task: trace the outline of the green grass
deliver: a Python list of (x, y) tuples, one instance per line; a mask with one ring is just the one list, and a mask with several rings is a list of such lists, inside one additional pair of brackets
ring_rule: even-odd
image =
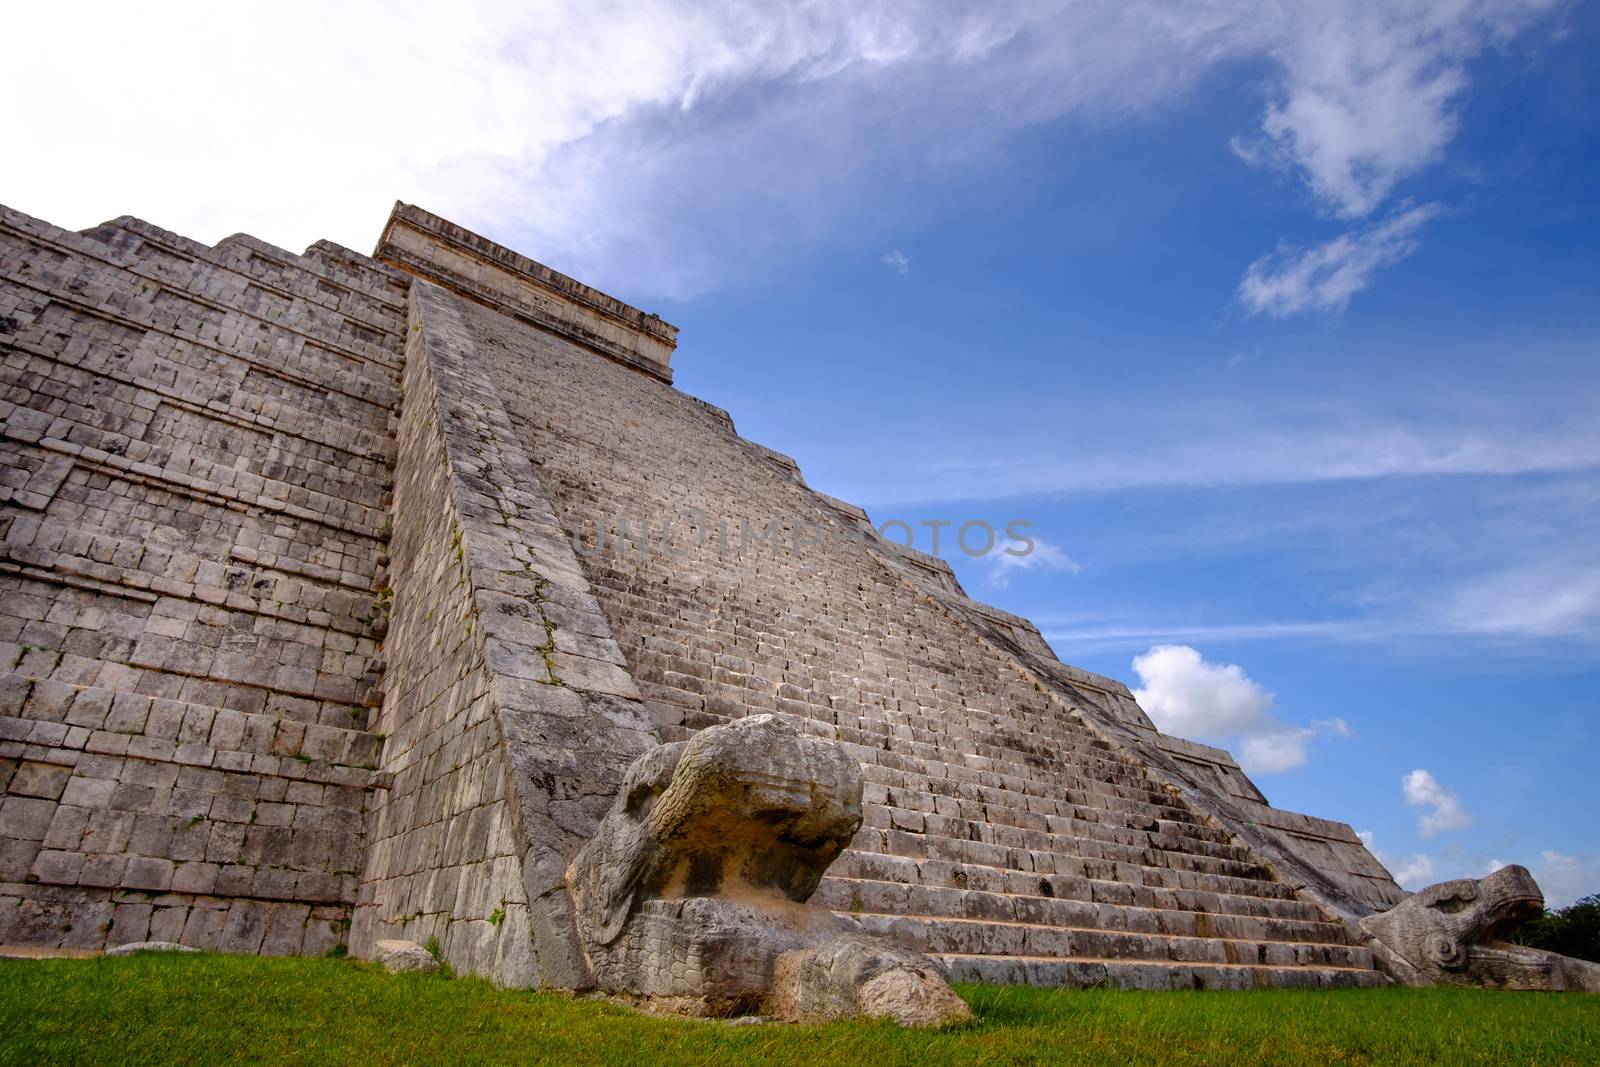
[(746, 1025), (658, 1019), (596, 1000), (501, 990), (476, 980), (390, 975), (352, 960), (146, 955), (116, 959), (0, 961), (0, 1064), (209, 1064), (213, 1063), (388, 1064), (629, 1064), (648, 1063), (889, 1067), (901, 1064), (1223, 1064), (1591, 1064), (1600, 1063), (1600, 996), (1437, 990), (1262, 991), (1246, 993), (1063, 991), (971, 986), (960, 988), (979, 1016), (975, 1025), (939, 1033), (901, 1031), (887, 1024)]

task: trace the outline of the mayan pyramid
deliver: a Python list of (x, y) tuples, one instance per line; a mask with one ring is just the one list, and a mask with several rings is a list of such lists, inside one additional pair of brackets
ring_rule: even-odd
[(1272, 808), (1225, 751), (1159, 733), (1122, 684), (1059, 663), (1032, 623), (966, 597), (946, 563), (879, 538), (861, 509), (810, 490), (794, 460), (740, 437), (729, 414), (671, 386), (675, 327), (422, 210), (398, 204), (371, 258), (322, 242), (297, 255), (242, 235), (208, 246), (126, 217), (79, 234), (0, 208), (1, 483), (0, 488), (0, 944), (91, 950), (154, 938), (231, 952), (315, 955), (388, 937), (433, 941), (457, 970), (520, 986), (564, 984), (554, 934), (564, 869), (613, 801), (628, 763), (654, 745), (759, 712), (845, 746), (865, 777), (865, 823), (815, 900), (943, 961), (957, 980), (1166, 988), (1383, 983), (1352, 922), (1405, 896), (1346, 825)]

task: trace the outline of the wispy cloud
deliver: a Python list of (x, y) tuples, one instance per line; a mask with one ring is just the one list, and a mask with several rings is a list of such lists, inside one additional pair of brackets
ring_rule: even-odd
[(1446, 788), (1426, 769), (1418, 768), (1406, 774), (1401, 781), (1402, 795), (1407, 805), (1423, 809), (1418, 816), (1418, 835), (1425, 839), (1447, 832), (1462, 830), (1471, 826), (1473, 821), (1454, 792)]
[(1378, 860), (1386, 867), (1397, 883), (1407, 890), (1415, 892), (1435, 881), (1435, 865), (1432, 857), (1423, 853), (1415, 853), (1404, 856), (1392, 856), (1377, 847), (1375, 834), (1370, 831), (1358, 831), (1357, 835)]
[(1440, 627), (1473, 634), (1517, 638), (1593, 638), (1600, 634), (1600, 552), (1591, 545), (1569, 558), (1545, 557), (1467, 578), (1431, 600), (1430, 607)]
[[(1590, 374), (1566, 375), (1561, 389), (1531, 392), (1523, 382), (1480, 374), (1474, 396), (1455, 395), (1447, 382), (1429, 386), (1392, 373), (1372, 390), (1342, 385), (1337, 393), (1254, 391), (1246, 398), (1226, 391), (1168, 388), (1157, 382), (1129, 396), (1110, 395), (1065, 423), (1053, 414), (1054, 396), (973, 397), (969, 418), (1004, 422), (1018, 429), (1001, 439), (979, 437), (908, 468), (904, 451), (892, 447), (903, 426), (885, 426), (882, 447), (854, 439), (838, 463), (848, 479), (835, 493), (876, 506), (938, 501), (993, 500), (1038, 494), (1151, 488), (1288, 485), (1444, 475), (1499, 475), (1600, 469), (1600, 397)], [(1405, 410), (1394, 402), (1397, 391), (1405, 391)]]
[(1266, 774), (1290, 770), (1306, 764), (1308, 746), (1319, 736), (1347, 738), (1352, 734), (1343, 719), (1316, 720), (1309, 726), (1294, 726), (1276, 717), (1274, 695), (1252, 680), (1239, 665), (1207, 662), (1192, 646), (1160, 645), (1133, 659), (1132, 667), (1142, 684), (1133, 695), (1161, 731), (1181, 737), (1237, 743), (1239, 764), (1248, 772)]
[(1600, 638), (1600, 568), (1586, 561), (1540, 559), (1489, 572), (1418, 583), (1402, 596), (1376, 601), (1367, 614), (1337, 620), (1275, 621), (1194, 624), (1157, 622), (1084, 625), (1036, 619), (1046, 640), (1071, 655), (1144, 647), (1154, 643), (1191, 642), (1232, 643), (1317, 641), (1369, 645), (1407, 639), (1414, 650), (1417, 642), (1438, 639), (1458, 648), (1463, 639), (1509, 647), (1527, 646), (1555, 655), (1562, 647), (1572, 652), (1588, 649)]
[(1250, 314), (1263, 313), (1278, 317), (1308, 312), (1339, 312), (1345, 309), (1353, 295), (1371, 285), (1377, 272), (1411, 255), (1419, 246), (1417, 235), (1422, 226), (1441, 212), (1439, 204), (1424, 204), (1405, 209), (1378, 225), (1346, 233), (1310, 249), (1283, 248), (1252, 263), (1239, 287), (1239, 298)]
[(1584, 897), (1600, 893), (1600, 854), (1574, 855), (1547, 849), (1541, 852), (1538, 861), (1529, 865), (1545, 896), (1547, 908), (1565, 907)]
[(1025, 554), (1013, 554), (1012, 549), (1020, 552), (1025, 546), (1020, 543), (999, 545), (984, 558), (988, 566), (987, 582), (993, 587), (1000, 588), (1007, 586), (1014, 575), (1020, 572), (1036, 572), (1053, 571), (1080, 574), (1083, 567), (1059, 547), (1037, 537), (1030, 537), (1031, 547)]
[[(1559, 0), (1463, 0), (1453, 3), (1365, 3), (1360, 0), (1331, 0), (1304, 7), (1269, 48), (1282, 64), (1283, 78), (1265, 112), (1259, 138), (1235, 137), (1233, 149), (1246, 162), (1283, 168), (1301, 175), (1316, 203), (1327, 213), (1345, 220), (1365, 219), (1382, 207), (1401, 181), (1440, 159), (1460, 124), (1455, 107), (1469, 86), (1465, 62), (1488, 45), (1504, 40), (1529, 14), (1556, 6)], [(1253, 262), (1239, 288), (1240, 299), (1251, 314), (1340, 313), (1355, 294), (1372, 285), (1378, 272), (1417, 251), (1420, 226), (1439, 213), (1439, 205), (1427, 204), (1401, 210), (1377, 226), (1348, 231), (1308, 250), (1285, 250)]]
[(1454, 106), (1469, 85), (1464, 61), (1488, 44), (1503, 37), (1518, 18), (1549, 3), (1364, 3), (1359, 0), (1331, 0), (1304, 8), (1271, 47), (1282, 64), (1283, 76), (1261, 122), (1262, 139), (1237, 138), (1233, 147), (1246, 161), (1292, 168), (1302, 174), (1313, 194), (1333, 215), (1361, 219), (1375, 210), (1402, 179), (1439, 159), (1460, 124)]
[(1234, 642), (1340, 638), (1353, 639), (1360, 637), (1368, 629), (1362, 620), (1315, 622), (1267, 622), (1201, 625), (1170, 624), (1090, 626), (1052, 626), (1047, 618), (1038, 623), (1044, 627), (1043, 635), (1049, 642), (1072, 646), (1091, 645), (1103, 648), (1118, 648), (1184, 641)]
[[(25, 5), (8, 16), (16, 40), (73, 40), (74, 77), (62, 81), (50, 49), (20, 49), (7, 60), (13, 81), (53, 85), (52, 93), (14, 117), (13, 139), (35, 149), (0, 160), (0, 186), (14, 205), (80, 227), (129, 210), (207, 240), (243, 227), (291, 248), (325, 236), (364, 248), (395, 196), (414, 200), (630, 296), (688, 296), (874, 217), (885, 227), (914, 207), (881, 191), (877, 168), (923, 175), (980, 167), (1013, 132), (1053, 121), (1114, 122), (1173, 100), (1219, 65), (1263, 57), (1271, 66), (1259, 139), (1244, 154), (1290, 166), (1335, 213), (1358, 217), (1383, 200), (1397, 181), (1439, 157), (1454, 131), (1453, 105), (1467, 88), (1466, 58), (1527, 24), (1547, 0), (1336, 0), (1314, 5), (1238, 0), (1175, 7), (1152, 0), (1091, 0), (1082, 4), (804, 0), (795, 3), (557, 0), (522, 7), (491, 3), (318, 5), (285, 0), (268, 20), (234, 6)], [(98, 124), (96, 138), (77, 137), (125, 87), (127, 50), (153, 49), (185, 59), (140, 70), (140, 100), (150, 114), (179, 113), (208, 136), (170, 140), (154, 155), (140, 123)], [(103, 183), (104, 158), (139, 159)]]
[(881, 261), (897, 274), (905, 274), (909, 272), (911, 263), (910, 258), (899, 250), (893, 250), (883, 255)]

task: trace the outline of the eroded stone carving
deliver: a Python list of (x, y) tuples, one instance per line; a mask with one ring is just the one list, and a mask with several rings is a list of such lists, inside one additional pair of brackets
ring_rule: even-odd
[(790, 1020), (861, 1015), (891, 1018), (903, 1025), (938, 1025), (970, 1017), (969, 1009), (948, 987), (937, 964), (920, 953), (868, 936), (856, 923), (805, 903), (828, 867), (861, 826), (860, 768), (836, 744), (800, 735), (771, 715), (756, 715), (705, 730), (688, 741), (661, 745), (633, 763), (614, 806), (569, 871), (580, 937), (597, 986), (678, 1013), (721, 1016), (756, 1012)]
[(1413, 985), (1444, 984), (1532, 990), (1575, 990), (1600, 992), (1600, 965), (1505, 942), (1501, 937), (1519, 923), (1541, 913), (1545, 902), (1536, 882), (1525, 868), (1512, 864), (1482, 879), (1460, 879), (1426, 887), (1387, 911), (1367, 917), (1361, 923), (1380, 962), (1397, 980)]

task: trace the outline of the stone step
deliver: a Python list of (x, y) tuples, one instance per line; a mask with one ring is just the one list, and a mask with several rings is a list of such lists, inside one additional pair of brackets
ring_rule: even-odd
[(235, 235), (212, 247), (131, 217), (121, 217), (83, 234), (117, 250), (120, 262), (142, 274), (151, 270), (169, 282), (203, 286), (209, 283), (202, 277), (222, 271), (335, 310), (366, 326), (398, 337), (404, 330), (403, 307), (382, 302), (364, 289), (353, 288), (321, 264), (245, 235)]
[[(112, 287), (80, 261), (72, 260), (77, 272), (55, 285), (53, 273), (13, 274), (7, 281), (48, 299), (39, 320), (25, 320), (16, 335), (39, 346), (41, 353), (89, 370), (122, 358), (119, 352), (138, 353), (127, 365), (193, 394), (199, 401), (227, 399), (226, 406), (257, 415), (262, 404), (276, 405), (296, 396), (295, 408), (327, 418), (329, 408), (337, 408), (336, 417), (364, 431), (383, 431), (396, 394), (396, 379), (387, 364), (372, 372), (372, 363), (382, 361), (383, 349), (310, 335), (294, 360), (287, 361), (274, 344), (294, 342), (287, 335), (306, 332), (267, 320), (227, 322), (237, 311), (222, 312), (172, 288), (145, 286), (158, 299), (118, 300), (115, 307), (95, 303), (92, 294)], [(223, 380), (243, 388), (229, 373), (247, 370), (273, 380), (259, 385), (271, 392), (261, 397), (256, 387), (230, 398), (213, 395)], [(99, 319), (112, 340), (88, 349), (79, 337), (82, 319)], [(0, 231), (0, 273), (15, 267), (15, 250), (7, 246)], [(314, 370), (308, 360), (320, 359), (345, 365), (345, 372)], [(193, 315), (183, 315), (172, 304), (192, 305)], [(108, 278), (115, 279), (113, 268), (106, 268)]]
[(1052, 775), (1051, 780), (1027, 782), (1031, 789), (1016, 790), (1000, 785), (963, 782), (950, 777), (940, 778), (930, 772), (911, 774), (876, 764), (863, 767), (868, 791), (887, 794), (887, 801), (898, 806), (950, 814), (951, 805), (968, 806), (979, 805), (995, 814), (991, 821), (1024, 826), (1042, 826), (1041, 820), (1053, 816), (1103, 822), (1110, 826), (1140, 826), (1153, 822), (1170, 822), (1195, 838), (1226, 844), (1229, 838), (1224, 831), (1204, 825), (1192, 811), (1176, 805), (1170, 795), (1147, 785), (1139, 789), (1088, 780), (1065, 772)]
[(337, 786), (364, 788), (369, 785), (382, 751), (383, 737), (363, 729), (330, 725), (292, 716), (312, 714), (318, 706), (301, 700), (258, 711), (236, 710), (106, 688), (38, 678), (16, 672), (0, 673), (0, 743), (21, 746), (20, 757), (76, 762), (78, 752), (231, 771), (272, 774)]
[[(862, 851), (884, 853), (921, 860), (939, 860), (1036, 873), (1041, 876), (1063, 874), (1137, 886), (1191, 889), (1238, 895), (1292, 898), (1292, 888), (1272, 880), (1264, 867), (1251, 876), (1219, 869), (1219, 862), (1187, 856), (1181, 853), (1152, 850), (1136, 857), (1120, 859), (1002, 845), (977, 840), (879, 829), (867, 826), (859, 832), (852, 846)], [(1079, 853), (1092, 851), (1091, 841), (1079, 849)], [(1060, 848), (1070, 847), (1063, 838)]]
[(930, 857), (871, 848), (858, 832), (856, 840), (829, 869), (829, 878), (850, 878), (1005, 893), (1109, 904), (1234, 915), (1315, 920), (1326, 917), (1311, 905), (1294, 897), (1293, 889), (1275, 882), (1241, 881), (1173, 870), (1140, 869), (1126, 865), (1114, 870), (1091, 870), (1079, 860), (1076, 869), (1051, 870), (1041, 864), (1061, 857), (1024, 855), (1024, 862), (963, 861), (954, 857)]
[(1246, 858), (1228, 858), (1197, 854), (1189, 849), (1183, 839), (1151, 834), (1144, 842), (1126, 844), (1086, 838), (1070, 832), (1048, 832), (993, 826), (976, 819), (954, 819), (933, 815), (911, 814), (869, 805), (864, 813), (864, 826), (888, 832), (895, 831), (938, 839), (981, 843), (1006, 848), (1092, 861), (1172, 868), (1250, 880), (1269, 880), (1267, 868)]
[[(1023, 728), (1015, 717), (965, 708), (965, 723), (958, 734), (933, 729), (931, 722), (915, 719), (895, 724), (876, 724), (876, 728), (865, 731), (869, 748), (882, 749), (879, 737), (892, 736), (911, 743), (908, 749), (920, 758), (939, 760), (956, 751), (964, 754), (967, 765), (993, 765), (984, 769), (997, 778), (1025, 782), (1041, 774), (1048, 778), (1054, 769), (1067, 767), (1095, 781), (1116, 782), (1147, 789), (1152, 786), (1142, 770), (1125, 760), (1106, 742), (1080, 723), (1064, 716), (1052, 720), (1028, 719)], [(1017, 774), (1020, 768), (1037, 774)]]
[[(1321, 918), (1311, 905), (1302, 905), (1311, 916), (1258, 915), (1224, 911), (1198, 911), (1175, 906), (1182, 902), (1169, 897), (1156, 906), (1114, 904), (1092, 900), (1092, 882), (1076, 887), (1082, 896), (1067, 898), (828, 876), (819, 886), (812, 900), (841, 913), (871, 913), (982, 920), (1186, 937), (1219, 937), (1243, 940), (1347, 944), (1344, 925)], [(1255, 898), (1231, 898), (1243, 902), (1254, 902)]]
[(1014, 847), (1022, 847), (1042, 851), (1058, 851), (1061, 840), (1074, 843), (1064, 854), (1137, 861), (1136, 857), (1151, 849), (1181, 853), (1250, 871), (1261, 869), (1245, 846), (1196, 838), (1182, 832), (1180, 824), (1151, 819), (1143, 826), (1120, 826), (1062, 816), (1035, 816), (1032, 825), (1021, 825), (1015, 817), (985, 818), (985, 814), (993, 809), (935, 812), (867, 799), (868, 825), (945, 836), (966, 837)]
[(361, 253), (327, 240), (319, 240), (306, 248), (302, 257), (304, 261), (325, 270), (331, 278), (358, 291), (365, 292), (397, 310), (404, 319), (411, 278), (394, 267), (376, 261)]
[(1373, 965), (1371, 951), (1365, 947), (1317, 942), (1264, 941), (1209, 936), (1185, 936), (971, 919), (941, 918), (916, 915), (851, 913), (870, 933), (885, 936), (929, 954), (991, 955), (1054, 958), (1138, 959), (1175, 962), (1287, 967), (1320, 966), (1370, 970)]
[(1104, 987), (1153, 990), (1201, 989), (1208, 990), (1244, 990), (1266, 988), (1309, 988), (1376, 987), (1391, 984), (1381, 972), (1372, 969), (1316, 966), (1285, 967), (1261, 965), (1182, 963), (1085, 958), (1041, 958), (945, 953), (936, 955), (954, 981), (1078, 988)]
[[(194, 334), (207, 340), (232, 333), (254, 342), (282, 343), (281, 334), (298, 335), (350, 357), (391, 368), (399, 337), (356, 322), (331, 308), (258, 290), (263, 299), (270, 296), (276, 304), (246, 307), (233, 292), (218, 288), (213, 296), (196, 291), (199, 280), (152, 282), (131, 258), (102, 242), (73, 234), (47, 235), (0, 217), (0, 257), (4, 257), (8, 282), (47, 293), (54, 299), (97, 307), (105, 300), (114, 304), (120, 316), (140, 321), (147, 329)], [(291, 319), (285, 316), (291, 307), (298, 307)]]
[[(1195, 836), (1227, 845), (1227, 836), (1216, 828), (1203, 826), (1202, 818), (1083, 727), (1066, 734), (1069, 725), (1063, 722), (1048, 728), (1041, 723), (1038, 735), (1049, 749), (1050, 766), (1037, 768), (1038, 774), (1025, 777), (934, 760), (871, 746), (860, 752), (867, 784), (885, 787), (894, 802), (900, 789), (908, 792), (904, 807), (937, 811), (942, 794), (981, 802), (996, 808), (981, 821), (1038, 826), (1042, 818), (1051, 813), (1126, 829), (1143, 827), (1152, 822), (1169, 822), (1195, 828)], [(1017, 750), (976, 745), (980, 760), (1011, 769), (1031, 765)], [(949, 749), (942, 737), (914, 724), (906, 724), (912, 739), (911, 750), (926, 747), (931, 756), (948, 757)], [(699, 711), (688, 725), (700, 727), (726, 721), (728, 717)], [(674, 657), (638, 652), (640, 665), (669, 664)], [(936, 790), (936, 784), (948, 787), (948, 793)]]

